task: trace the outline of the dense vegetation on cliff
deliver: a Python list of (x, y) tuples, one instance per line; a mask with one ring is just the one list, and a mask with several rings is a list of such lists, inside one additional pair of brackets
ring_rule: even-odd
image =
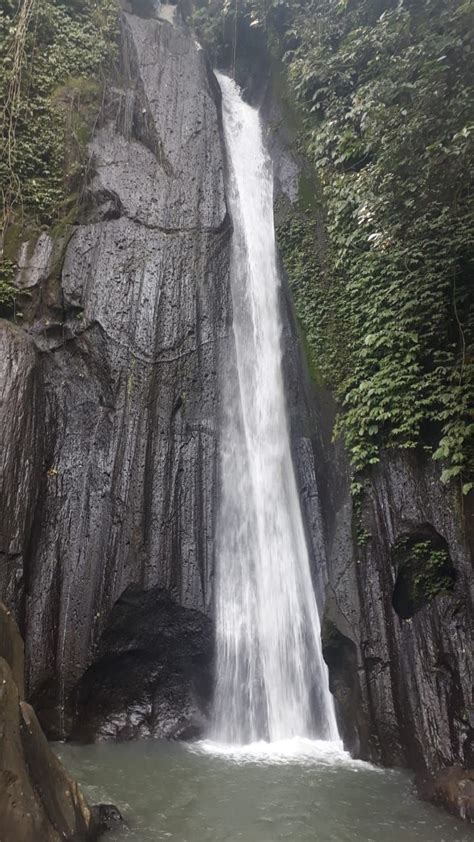
[(15, 291), (10, 282), (15, 270), (14, 256), (18, 246), (18, 225), (49, 226), (74, 215), (87, 164), (86, 142), (99, 112), (102, 98), (102, 80), (116, 53), (118, 7), (113, 0), (3, 0), (0, 11), (0, 96), (3, 104), (0, 116), (2, 147), (5, 151), (0, 167), (0, 185), (2, 200), (2, 236), (5, 240), (0, 272), (0, 307), (7, 311), (15, 296)]
[[(316, 364), (335, 393), (341, 408), (337, 429), (344, 436), (356, 473), (378, 461), (381, 447), (426, 448), (444, 462), (443, 479), (461, 478), (465, 493), (471, 488), (473, 365), (472, 352), (473, 330), (472, 284), (474, 215), (470, 177), (474, 136), (473, 99), (472, 1), (468, 0), (263, 0), (238, 0), (237, 5), (216, 0), (198, 10), (194, 18), (203, 37), (226, 48), (234, 65), (248, 32), (261, 31), (276, 61), (284, 66), (288, 91), (298, 103), (303, 122), (298, 144), (316, 170), (321, 195), (301, 196), (300, 213), (278, 231), (280, 247), (293, 289), (297, 311)], [(329, 244), (326, 256), (315, 243), (313, 205), (323, 203)]]

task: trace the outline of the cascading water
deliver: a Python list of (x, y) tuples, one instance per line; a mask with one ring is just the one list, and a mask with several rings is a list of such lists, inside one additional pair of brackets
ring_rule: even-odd
[(320, 628), (291, 453), (285, 403), (281, 359), (279, 287), (274, 234), (272, 165), (265, 150), (258, 111), (244, 102), (234, 81), (217, 73), (223, 97), (224, 130), (229, 163), (229, 203), (234, 227), (232, 249), (232, 290), (235, 355), (226, 377), (225, 414), (222, 445), (222, 493), (218, 530), (216, 600), (217, 673), (213, 737), (226, 743), (246, 743), (261, 740), (278, 741), (299, 736), (335, 740), (338, 736), (326, 669), (321, 653)]

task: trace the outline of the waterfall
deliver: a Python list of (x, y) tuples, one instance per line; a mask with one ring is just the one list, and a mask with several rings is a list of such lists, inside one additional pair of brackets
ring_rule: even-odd
[(223, 94), (223, 120), (229, 168), (228, 183), (229, 207), (233, 222), (231, 275), (235, 356), (226, 372), (221, 462), (222, 487), (217, 538), (216, 621), (217, 673), (214, 712), (214, 738), (229, 743), (282, 740), (299, 736), (336, 740), (338, 736), (326, 667), (322, 658), (319, 621), (290, 446), (282, 373), (281, 326), (273, 215), (273, 169), (264, 145), (258, 111), (244, 102), (236, 84), (226, 76), (216, 74)]

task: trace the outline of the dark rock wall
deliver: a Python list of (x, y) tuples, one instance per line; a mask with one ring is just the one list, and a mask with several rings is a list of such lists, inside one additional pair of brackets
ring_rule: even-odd
[(43, 443), (42, 420), (44, 416), (44, 397), (39, 357), (34, 341), (20, 328), (7, 322), (1, 322), (0, 337), (0, 442), (0, 489), (1, 511), (0, 534), (0, 593), (19, 616), (24, 589), (25, 563), (43, 467)]
[[(362, 755), (388, 764), (404, 764), (416, 769), (432, 771), (444, 766), (470, 764), (469, 749), (472, 738), (472, 569), (467, 542), (463, 532), (463, 516), (456, 493), (440, 484), (438, 467), (426, 456), (414, 453), (386, 453), (365, 488), (361, 513), (352, 519), (348, 494), (334, 500), (334, 516), (329, 528), (329, 579), (325, 617), (326, 643), (329, 649), (333, 687), (347, 730), (348, 742)], [(455, 572), (454, 589), (431, 594), (411, 617), (400, 616), (392, 602), (399, 569), (393, 550), (399, 541), (410, 536), (425, 536), (439, 535), (446, 543)], [(369, 534), (366, 542), (358, 546), (353, 533), (357, 524)], [(352, 661), (346, 655), (350, 648)]]
[[(92, 660), (112, 606), (129, 585), (166, 589), (181, 607), (208, 613), (211, 606), (219, 399), (218, 390), (219, 360), (226, 346), (229, 320), (228, 251), (230, 231), (225, 200), (218, 86), (193, 38), (179, 25), (123, 14), (121, 79), (109, 88), (100, 125), (91, 145), (91, 180), (85, 198), (82, 223), (71, 230), (61, 275), (61, 288), (54, 312), (43, 309), (26, 330), (5, 324), (2, 331), (4, 378), (7, 391), (3, 419), (6, 501), (2, 539), (6, 560), (0, 569), (2, 591), (25, 625), (28, 691), (51, 734), (70, 727), (66, 700)], [(33, 286), (47, 283), (48, 264), (34, 253), (22, 271), (22, 281), (30, 271)]]

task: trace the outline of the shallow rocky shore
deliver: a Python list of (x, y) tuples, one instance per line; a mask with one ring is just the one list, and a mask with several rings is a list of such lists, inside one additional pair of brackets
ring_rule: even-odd
[(7, 842), (58, 842), (64, 840), (87, 842), (97, 839), (106, 826), (102, 808), (90, 808), (77, 783), (71, 778), (49, 746), (33, 709), (24, 699), (24, 680), (23, 643), (15, 620), (4, 604), (0, 602), (0, 837)]

